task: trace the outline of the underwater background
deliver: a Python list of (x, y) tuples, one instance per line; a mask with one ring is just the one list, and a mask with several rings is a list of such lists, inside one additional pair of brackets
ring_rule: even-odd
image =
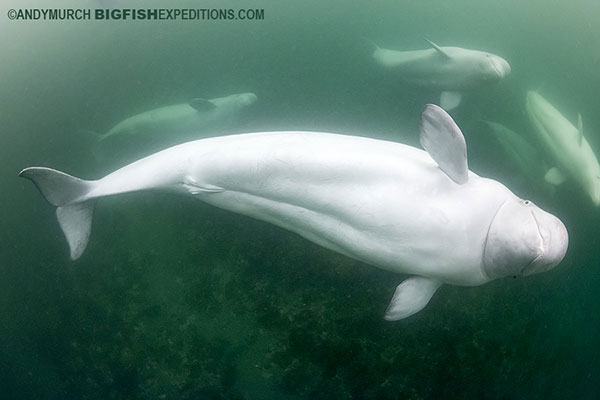
[[(532, 131), (524, 109), (525, 91), (538, 89), (573, 123), (581, 112), (587, 141), (600, 154), (600, 2), (590, 0), (320, 1), (79, 1), (64, 2), (6, 1), (0, 8), (0, 399), (258, 399), (262, 398), (539, 399), (597, 399), (600, 391), (600, 213), (576, 184), (566, 183), (552, 195), (536, 190), (511, 164), (479, 121), (498, 121), (518, 132)], [(444, 285), (424, 310), (405, 320), (387, 323), (382, 317), (397, 284), (405, 278), (325, 250), (281, 228), (212, 207), (188, 197), (146, 192), (104, 198), (97, 204), (89, 247), (80, 259), (72, 263), (52, 206), (46, 203), (31, 183), (16, 176), (24, 166), (49, 166), (86, 179), (96, 179), (121, 166), (93, 160), (89, 131), (105, 132), (121, 120), (146, 110), (199, 97), (211, 98), (253, 91), (259, 100), (231, 126), (205, 135), (276, 130), (318, 130), (379, 138), (418, 146), (418, 121), (423, 104), (438, 102), (439, 92), (410, 86), (374, 63), (364, 37), (393, 50), (426, 49), (425, 37), (441, 45), (486, 50), (510, 61), (513, 73), (500, 83), (465, 94), (462, 105), (451, 113), (467, 138), (470, 170), (495, 179), (559, 217), (569, 229), (570, 247), (560, 266), (550, 272), (519, 279), (505, 278), (473, 289)], [(9, 21), (5, 14), (9, 8), (42, 7), (160, 7), (176, 8), (265, 8), (264, 21)]]

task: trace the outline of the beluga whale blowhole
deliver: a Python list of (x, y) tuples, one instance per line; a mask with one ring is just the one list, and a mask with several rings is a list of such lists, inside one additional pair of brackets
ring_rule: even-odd
[(440, 98), (440, 104), (444, 109), (449, 110), (457, 107), (462, 99), (462, 91), (495, 83), (506, 77), (511, 71), (510, 64), (502, 57), (486, 52), (457, 47), (439, 46), (431, 41), (425, 39), (432, 48), (423, 50), (401, 51), (382, 48), (373, 43), (374, 50), (372, 55), (377, 64), (394, 71), (401, 80), (413, 84), (442, 91)]
[(425, 150), (398, 143), (361, 137), (319, 132), (261, 132), (209, 138), (178, 145), (141, 159), (115, 171), (98, 180), (82, 180), (50, 168), (30, 167), (21, 171), (20, 176), (32, 180), (48, 202), (57, 207), (56, 215), (68, 242), (72, 259), (80, 258), (85, 249), (90, 235), (93, 211), (97, 201), (103, 197), (146, 190), (162, 190), (193, 197), (217, 207), (265, 221), (296, 233), (323, 247), (380, 268), (410, 276), (398, 285), (385, 314), (386, 320), (399, 320), (422, 310), (441, 285), (478, 286), (502, 277), (529, 275), (551, 270), (564, 258), (568, 245), (568, 233), (561, 221), (529, 201), (520, 199), (499, 182), (481, 177), (468, 170), (465, 140), (460, 130), (449, 115), (438, 106), (427, 105), (421, 116), (420, 141)]

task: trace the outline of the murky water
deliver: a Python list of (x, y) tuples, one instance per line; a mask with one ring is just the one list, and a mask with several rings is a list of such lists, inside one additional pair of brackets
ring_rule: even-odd
[[(0, 7), (0, 127), (0, 199), (0, 398), (173, 399), (225, 398), (596, 399), (600, 380), (599, 212), (577, 184), (567, 181), (552, 194), (538, 188), (506, 155), (480, 120), (496, 121), (531, 139), (532, 127), (525, 112), (525, 93), (537, 89), (575, 125), (581, 113), (586, 141), (600, 154), (600, 70), (600, 3), (589, 1), (431, 1), (328, 2), (312, 1), (202, 2), (201, 8), (263, 8), (264, 21), (9, 21), (8, 8), (49, 7), (45, 2), (7, 2)], [(120, 159), (97, 162), (92, 154), (96, 137), (131, 115), (196, 98), (212, 99), (235, 93), (254, 92), (259, 100), (230, 119), (197, 133), (204, 136), (272, 130), (316, 130), (380, 138), (418, 146), (419, 115), (424, 104), (439, 102), (439, 90), (408, 85), (373, 61), (367, 38), (383, 47), (400, 50), (427, 49), (426, 37), (440, 45), (489, 51), (510, 61), (512, 73), (499, 83), (466, 92), (460, 106), (451, 113), (467, 138), (469, 166), (477, 174), (495, 179), (559, 217), (569, 229), (570, 249), (560, 266), (550, 272), (520, 279), (505, 278), (474, 289), (444, 285), (421, 313), (394, 323), (381, 318), (396, 286), (405, 278), (333, 253), (277, 227), (211, 207), (188, 197), (159, 193), (134, 193), (100, 200), (96, 209), (90, 245), (80, 259), (72, 263), (54, 212), (31, 183), (16, 176), (24, 166), (49, 166), (88, 179), (96, 179), (120, 166)], [(89, 2), (56, 3), (58, 8), (167, 7), (159, 2)], [(200, 8), (199, 1), (180, 2), (167, 6)]]

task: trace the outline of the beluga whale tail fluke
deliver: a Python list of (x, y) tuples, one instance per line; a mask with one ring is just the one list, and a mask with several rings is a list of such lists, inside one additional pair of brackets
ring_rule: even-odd
[(57, 208), (57, 217), (69, 244), (72, 260), (82, 255), (89, 238), (94, 205), (97, 199), (129, 192), (160, 190), (193, 197), (211, 205), (276, 225), (330, 250), (388, 271), (410, 275), (396, 289), (385, 314), (386, 320), (399, 320), (414, 314), (424, 308), (441, 285), (477, 286), (502, 277), (529, 275), (551, 269), (563, 259), (568, 246), (568, 233), (560, 220), (526, 200), (520, 199), (499, 182), (481, 177), (468, 170), (466, 143), (460, 129), (448, 114), (438, 106), (427, 105), (422, 113), (420, 139), (425, 151), (408, 145), (362, 137), (320, 132), (291, 131), (250, 133), (202, 139), (178, 145), (151, 155), (123, 167), (98, 180), (85, 181), (49, 168), (31, 167), (21, 171), (20, 176), (32, 180), (47, 200)]
[(87, 200), (86, 195), (93, 186), (93, 182), (85, 181), (53, 169), (40, 167), (22, 169), (19, 176), (33, 181), (48, 202), (57, 207), (56, 212), (57, 218), (69, 245), (71, 259), (75, 260), (81, 256), (87, 245), (90, 236), (92, 219), (95, 204), (95, 200)]
[(487, 52), (455, 47), (440, 46), (428, 39), (424, 39), (431, 48), (423, 50), (401, 51), (387, 49), (374, 45), (372, 56), (376, 63), (395, 72), (400, 80), (423, 87), (441, 90), (440, 105), (448, 111), (457, 107), (461, 104), (463, 91), (483, 86), (497, 82), (505, 78), (511, 71), (510, 63), (501, 57)]

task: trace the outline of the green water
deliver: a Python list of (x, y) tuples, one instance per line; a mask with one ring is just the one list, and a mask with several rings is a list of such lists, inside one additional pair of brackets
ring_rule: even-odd
[[(0, 200), (0, 399), (183, 399), (242, 398), (559, 399), (596, 399), (600, 390), (599, 212), (576, 185), (568, 183), (550, 197), (533, 189), (479, 130), (478, 119), (496, 120), (521, 133), (530, 130), (524, 110), (525, 91), (537, 88), (573, 122), (582, 113), (587, 141), (600, 153), (600, 51), (600, 3), (589, 0), (572, 1), (396, 1), (349, 2), (339, 1), (205, 1), (169, 3), (169, 7), (265, 8), (264, 21), (158, 22), (28, 22), (7, 20), (7, 8), (48, 6), (48, 2), (5, 2), (0, 8)], [(86, 130), (105, 132), (122, 119), (145, 110), (198, 97), (212, 98), (251, 90), (259, 102), (225, 133), (294, 129), (332, 131), (417, 144), (419, 112), (425, 103), (438, 101), (438, 92), (408, 86), (373, 63), (362, 36), (394, 49), (425, 49), (424, 36), (442, 44), (490, 51), (509, 60), (513, 73), (501, 83), (468, 94), (453, 115), (467, 138), (471, 170), (496, 179), (561, 218), (570, 232), (569, 250), (561, 265), (550, 272), (521, 279), (502, 279), (473, 289), (444, 285), (424, 310), (405, 320), (389, 323), (381, 319), (395, 287), (403, 278), (333, 253), (279, 228), (207, 206), (191, 198), (157, 193), (129, 194), (99, 201), (89, 246), (81, 259), (72, 263), (53, 210), (30, 182), (16, 177), (21, 168), (32, 165), (49, 166), (92, 180), (119, 166), (94, 163)], [(81, 0), (54, 6), (94, 8), (98, 2)], [(108, 6), (157, 6), (160, 2), (111, 2)]]

